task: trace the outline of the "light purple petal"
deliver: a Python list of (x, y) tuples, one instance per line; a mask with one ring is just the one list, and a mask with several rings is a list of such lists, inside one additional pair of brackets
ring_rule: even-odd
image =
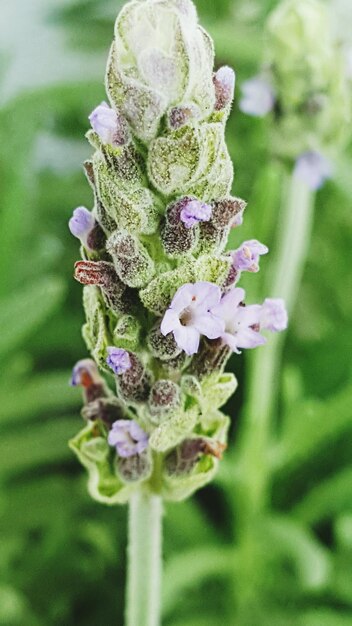
[(160, 329), (161, 333), (165, 336), (177, 328), (180, 324), (179, 316), (173, 309), (168, 309), (165, 313), (163, 319), (161, 323)]
[(112, 347), (107, 347), (108, 356), (106, 362), (116, 375), (120, 375), (127, 371), (131, 366), (131, 362), (129, 354), (126, 350), (120, 348)]
[(216, 339), (220, 337), (223, 333), (225, 329), (225, 325), (224, 321), (220, 318), (208, 313), (195, 317), (194, 323), (194, 327), (198, 332), (210, 339)]
[(134, 455), (139, 454), (145, 450), (148, 444), (148, 434), (133, 420), (118, 420), (112, 424), (112, 428), (108, 435), (108, 444), (116, 448), (117, 454), (123, 458), (127, 458)]
[(286, 309), (284, 299), (274, 299), (266, 298), (261, 308), (260, 318), (259, 322), (261, 328), (269, 330), (273, 332), (278, 332), (282, 331), (286, 329), (288, 324), (288, 317)]
[(177, 344), (186, 354), (190, 356), (197, 353), (199, 347), (200, 337), (200, 333), (196, 329), (191, 326), (181, 326), (174, 330), (174, 337)]
[(201, 308), (207, 311), (214, 306), (220, 302), (221, 298), (221, 291), (220, 287), (210, 282), (204, 281), (199, 281), (194, 284), (193, 292), (196, 299), (197, 307)]
[(258, 332), (253, 330), (253, 329), (245, 327), (239, 331), (236, 337), (236, 341), (238, 348), (249, 349), (255, 348), (266, 343), (266, 339)]
[(316, 190), (323, 186), (326, 180), (332, 177), (333, 173), (332, 165), (329, 160), (319, 153), (313, 151), (311, 152), (307, 152), (303, 154), (297, 159), (294, 171), (294, 175), (306, 184), (311, 190)]
[(76, 208), (73, 212), (73, 214), (68, 223), (71, 234), (80, 239), (83, 244), (86, 245), (87, 238), (89, 234), (95, 225), (95, 219), (91, 212), (85, 207), (81, 206)]
[(258, 305), (251, 305), (247, 306), (238, 308), (236, 316), (238, 323), (242, 326), (251, 326), (260, 323), (262, 312), (262, 306)]
[(270, 84), (261, 76), (257, 76), (244, 82), (241, 87), (243, 96), (239, 104), (240, 111), (252, 116), (263, 117), (269, 113), (274, 108), (275, 98), (273, 90)]
[(233, 265), (236, 270), (241, 271), (246, 271), (255, 272), (259, 271), (259, 260), (260, 256), (268, 253), (268, 247), (256, 240), (250, 240), (242, 243), (240, 247), (232, 253)]
[(194, 285), (191, 283), (187, 283), (180, 287), (177, 291), (173, 298), (170, 307), (174, 312), (179, 314), (191, 304), (194, 296)]
[(200, 222), (209, 221), (211, 218), (212, 213), (212, 209), (210, 205), (205, 204), (197, 200), (189, 200), (182, 209), (180, 215), (180, 219), (184, 224), (187, 229), (192, 228), (196, 224)]
[(211, 313), (218, 317), (221, 317), (226, 323), (233, 318), (237, 310), (239, 304), (243, 301), (245, 297), (245, 293), (244, 289), (236, 287), (222, 297), (220, 304), (211, 308)]
[(106, 102), (103, 102), (97, 106), (89, 116), (89, 120), (93, 129), (99, 136), (103, 143), (108, 144), (112, 144), (115, 135), (118, 129), (118, 118), (116, 112), (111, 108), (110, 108)]

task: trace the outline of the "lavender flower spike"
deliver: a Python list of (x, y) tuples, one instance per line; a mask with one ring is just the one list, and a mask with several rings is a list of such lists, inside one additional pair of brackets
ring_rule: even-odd
[(120, 375), (126, 372), (131, 366), (131, 360), (129, 354), (126, 350), (120, 348), (112, 347), (107, 348), (108, 353), (108, 357), (106, 358), (106, 362), (116, 375)]
[(127, 137), (127, 127), (120, 115), (119, 115), (105, 102), (103, 102), (97, 106), (89, 116), (89, 120), (93, 129), (99, 136), (101, 140), (104, 144), (109, 144), (117, 146), (126, 143)]
[(211, 220), (212, 210), (211, 206), (201, 202), (197, 200), (189, 200), (181, 211), (180, 216), (181, 221), (184, 223), (185, 227), (189, 229), (199, 222)]
[(284, 300), (280, 298), (276, 299), (267, 298), (262, 305), (259, 318), (260, 328), (269, 330), (273, 332), (280, 332), (286, 329), (288, 324), (288, 317), (285, 305)]
[(91, 212), (86, 208), (82, 206), (76, 208), (73, 212), (73, 216), (69, 219), (69, 229), (72, 235), (78, 238), (85, 247), (89, 248), (88, 243), (88, 239), (89, 235), (95, 226), (95, 219)]
[(160, 328), (163, 335), (173, 332), (174, 337), (177, 345), (189, 355), (195, 354), (198, 350), (201, 335), (205, 335), (208, 339), (215, 339), (220, 337), (223, 333), (225, 329), (224, 323), (220, 317), (210, 311), (211, 307), (215, 307), (220, 303), (221, 295), (221, 291), (219, 287), (209, 282), (198, 282), (193, 284), (189, 283), (179, 288), (174, 297), (169, 308), (164, 315)]
[(323, 186), (326, 180), (332, 176), (332, 166), (328, 159), (318, 152), (311, 151), (303, 154), (297, 159), (294, 171), (294, 175), (302, 181), (305, 182), (310, 189), (316, 190)]
[(223, 319), (225, 326), (225, 330), (221, 336), (222, 340), (236, 353), (240, 353), (239, 348), (249, 349), (265, 344), (266, 340), (256, 329), (260, 323), (261, 305), (241, 306), (245, 297), (245, 291), (241, 288), (235, 288), (224, 296), (219, 304), (210, 310), (213, 314)]
[(275, 102), (275, 98), (273, 90), (269, 83), (262, 76), (257, 76), (242, 83), (242, 90), (243, 96), (239, 103), (239, 107), (242, 112), (255, 117), (263, 117), (269, 113), (273, 109)]
[(250, 240), (242, 243), (240, 247), (232, 253), (233, 266), (236, 270), (240, 271), (259, 272), (259, 257), (268, 253), (269, 249), (263, 244), (256, 240)]
[(117, 454), (121, 457), (127, 458), (141, 453), (148, 447), (148, 434), (133, 420), (116, 420), (113, 424), (108, 436), (108, 441), (109, 445), (116, 448)]

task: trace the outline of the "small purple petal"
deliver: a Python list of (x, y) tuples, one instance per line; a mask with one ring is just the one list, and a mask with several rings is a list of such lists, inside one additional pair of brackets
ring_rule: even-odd
[(236, 270), (240, 271), (259, 272), (259, 260), (260, 256), (268, 253), (268, 248), (263, 244), (256, 240), (250, 240), (244, 242), (239, 248), (232, 253), (233, 265)]
[(211, 206), (203, 203), (197, 200), (189, 200), (181, 211), (180, 216), (181, 221), (182, 221), (187, 229), (192, 228), (196, 224), (200, 222), (207, 221), (211, 220), (212, 210)]
[(239, 353), (239, 348), (253, 348), (263, 344), (266, 340), (259, 333), (256, 329), (259, 323), (262, 307), (258, 305), (242, 306), (245, 295), (244, 289), (239, 288), (235, 288), (222, 297), (220, 304), (213, 308), (211, 312), (222, 318), (225, 324), (225, 329), (221, 336), (222, 339), (234, 352)]
[(90, 233), (95, 225), (95, 219), (91, 212), (85, 207), (82, 206), (75, 209), (72, 216), (69, 221), (69, 229), (72, 235), (76, 236), (87, 248), (87, 239)]
[(275, 96), (271, 86), (262, 76), (258, 76), (246, 81), (242, 85), (242, 92), (243, 96), (239, 104), (240, 111), (252, 116), (263, 117), (269, 113), (273, 109), (275, 102)]
[(148, 447), (148, 434), (133, 420), (117, 420), (113, 424), (108, 436), (108, 442), (110, 446), (115, 447), (118, 455), (125, 458), (140, 454)]
[(333, 171), (332, 165), (329, 160), (319, 153), (312, 151), (303, 154), (297, 159), (294, 171), (294, 175), (306, 184), (310, 189), (315, 190), (319, 189), (324, 184), (326, 180), (332, 177)]
[(288, 316), (283, 299), (274, 299), (266, 298), (262, 306), (261, 310), (259, 322), (261, 328), (269, 330), (273, 332), (278, 332), (282, 331), (286, 329), (288, 324)]
[(131, 360), (129, 354), (126, 350), (120, 348), (112, 347), (107, 347), (108, 356), (106, 362), (116, 375), (120, 375), (127, 371), (131, 366)]
[(117, 146), (122, 145), (127, 142), (128, 132), (126, 122), (121, 115), (116, 113), (106, 102), (103, 102), (97, 106), (89, 116), (89, 120), (93, 129), (98, 135), (103, 143)]
[(214, 82), (216, 99), (215, 110), (221, 110), (231, 103), (233, 99), (235, 86), (235, 73), (233, 69), (227, 66), (223, 66), (214, 74), (213, 81)]

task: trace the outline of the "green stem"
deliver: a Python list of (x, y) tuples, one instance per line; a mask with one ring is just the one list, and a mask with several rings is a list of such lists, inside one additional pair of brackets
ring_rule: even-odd
[[(282, 333), (269, 336), (267, 345), (252, 352), (249, 356), (249, 367), (248, 394), (244, 412), (245, 416), (239, 443), (239, 461), (240, 479), (236, 493), (236, 524), (238, 535), (238, 553), (243, 583), (238, 584), (235, 591), (239, 610), (248, 611), (258, 590), (257, 573), (260, 569), (260, 548), (256, 539), (260, 535), (262, 518), (266, 510), (270, 488), (270, 447), (279, 389), (281, 362), (284, 339)], [(266, 287), (266, 292), (270, 297), (284, 298), (289, 315), (293, 310), (301, 280), (310, 240), (313, 217), (314, 195), (307, 186), (292, 175), (283, 185), (283, 198), (276, 242), (276, 251)]]
[(126, 626), (160, 626), (161, 564), (162, 558), (161, 549), (162, 527), (162, 500), (160, 496), (146, 492), (138, 492), (132, 496), (129, 506), (129, 540), (127, 557), (128, 569), (126, 604)]
[[(245, 408), (245, 419), (241, 450), (246, 469), (246, 490), (250, 508), (256, 513), (263, 510), (266, 504), (268, 476), (268, 451), (273, 417), (276, 413), (276, 407), (279, 388), (281, 360), (284, 343), (282, 335), (277, 334), (269, 337), (267, 346), (254, 350), (250, 355), (248, 399)], [(284, 193), (277, 238), (276, 251), (269, 283), (265, 292), (271, 297), (284, 299), (289, 315), (293, 310), (297, 296), (309, 247), (313, 219), (314, 195), (308, 187), (296, 177), (292, 175), (284, 186)]]

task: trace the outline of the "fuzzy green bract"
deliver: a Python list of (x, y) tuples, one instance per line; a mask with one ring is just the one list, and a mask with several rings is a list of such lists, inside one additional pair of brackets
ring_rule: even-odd
[[(94, 416), (69, 444), (89, 474), (89, 493), (95, 500), (110, 504), (125, 503), (133, 491), (142, 486), (172, 500), (183, 499), (209, 481), (216, 471), (221, 451), (225, 448), (229, 419), (219, 410), (238, 386), (234, 375), (222, 373), (230, 352), (217, 342), (202, 340), (197, 358), (187, 357), (177, 346), (171, 336), (160, 335), (160, 321), (178, 288), (188, 282), (208, 281), (225, 288), (231, 265), (231, 257), (224, 252), (233, 214), (219, 221), (218, 217), (206, 225), (195, 224), (188, 232), (182, 222), (176, 231), (168, 218), (173, 203), (186, 196), (214, 206), (220, 202), (236, 208), (239, 201), (229, 196), (233, 180), (233, 169), (224, 138), (225, 124), (230, 110), (232, 97), (218, 106), (213, 75), (214, 52), (211, 39), (199, 25), (194, 5), (188, 0), (133, 0), (124, 6), (116, 21), (115, 34), (107, 66), (106, 87), (111, 107), (128, 122), (129, 129), (122, 144), (105, 144), (95, 131), (91, 130), (86, 135), (95, 152), (85, 166), (95, 199), (93, 214), (106, 240), (101, 250), (82, 249), (84, 264), (78, 278), (84, 285), (84, 308), (87, 319), (82, 331), (87, 346), (98, 367), (113, 378), (106, 360), (110, 346), (129, 351), (131, 368), (115, 378), (115, 384), (121, 419), (134, 419), (149, 436), (148, 451), (122, 460), (108, 443), (107, 398), (101, 399), (98, 392), (86, 390), (84, 415)], [(105, 275), (99, 266), (100, 261), (105, 262)]]

